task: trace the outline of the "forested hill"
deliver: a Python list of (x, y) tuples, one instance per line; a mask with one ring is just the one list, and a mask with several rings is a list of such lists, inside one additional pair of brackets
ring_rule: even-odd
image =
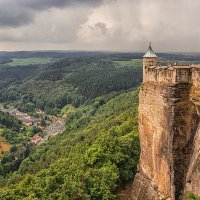
[(128, 64), (115, 61), (111, 59), (103, 59), (100, 57), (80, 57), (76, 58), (66, 58), (51, 64), (41, 65), (17, 66), (4, 66), (0, 68), (0, 94), (1, 92), (0, 101), (2, 102), (6, 102), (13, 105), (23, 112), (32, 112), (39, 108), (51, 114), (57, 114), (62, 107), (67, 104), (71, 104), (76, 107), (80, 106), (87, 101), (96, 97), (107, 94), (114, 91), (118, 92), (119, 91), (129, 89), (138, 85), (142, 79), (142, 70), (140, 61), (129, 61)]
[(52, 138), (48, 142), (41, 146), (32, 149), (28, 157), (23, 160), (17, 171), (1, 178), (0, 185), (0, 199), (9, 200), (24, 199), (47, 199), (51, 200), (78, 199), (86, 199), (90, 200), (103, 199), (107, 200), (112, 199), (117, 199), (117, 191), (132, 179), (136, 171), (139, 155), (139, 142), (137, 130), (137, 117), (138, 95), (138, 90), (125, 92), (121, 94), (111, 94), (97, 98), (78, 108), (71, 108), (71, 106), (67, 107), (68, 116), (66, 122), (66, 131), (62, 134)]
[(17, 120), (16, 118), (12, 116), (7, 113), (2, 113), (4, 112), (0, 111), (0, 127), (5, 127), (11, 129), (15, 131), (19, 131), (21, 127), (21, 123), (22, 125), (21, 121)]
[[(49, 58), (13, 59), (12, 64), (0, 64), (0, 106), (4, 107), (3, 111), (7, 113), (0, 112), (0, 199), (6, 200), (27, 199), (47, 199), (51, 200), (78, 199), (117, 199), (120, 190), (131, 181), (136, 171), (139, 155), (139, 142), (137, 130), (138, 87), (142, 80), (141, 60), (132, 60), (129, 55), (100, 55), (67, 57), (56, 61)], [(49, 136), (45, 124), (53, 123), (57, 119), (65, 120), (66, 131), (55, 136)], [(43, 123), (28, 125), (17, 120), (17, 116), (27, 114), (39, 117)], [(33, 138), (42, 138), (46, 137), (45, 142), (39, 145), (32, 142)], [(9, 111), (16, 111), (19, 115), (10, 116)], [(29, 64), (32, 60), (36, 64)], [(41, 60), (41, 64), (36, 63)]]

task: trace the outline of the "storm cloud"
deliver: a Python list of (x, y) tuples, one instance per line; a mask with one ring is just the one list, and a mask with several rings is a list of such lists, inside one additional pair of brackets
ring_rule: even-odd
[(0, 50), (33, 50), (42, 49), (85, 50), (137, 51), (145, 51), (150, 40), (156, 52), (157, 51), (170, 52), (187, 51), (200, 52), (200, 28), (199, 24), (200, 18), (199, 12), (200, 8), (200, 0), (135, 0), (0, 0)]
[(26, 25), (33, 22), (38, 12), (47, 10), (53, 8), (58, 8), (63, 9), (68, 6), (96, 6), (103, 2), (101, 1), (103, 0), (1, 0), (0, 3), (0, 26), (7, 27), (16, 27)]

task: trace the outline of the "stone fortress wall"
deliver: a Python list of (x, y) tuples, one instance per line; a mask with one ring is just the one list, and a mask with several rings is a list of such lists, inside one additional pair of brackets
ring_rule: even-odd
[(164, 83), (174, 83), (172, 84), (179, 83), (192, 83), (196, 84), (200, 82), (200, 65), (192, 65), (188, 66), (152, 66), (148, 67), (146, 66), (144, 70), (144, 82)]

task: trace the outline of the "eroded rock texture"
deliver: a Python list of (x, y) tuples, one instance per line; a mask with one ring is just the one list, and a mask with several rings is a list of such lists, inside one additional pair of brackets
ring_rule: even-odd
[(191, 101), (195, 107), (197, 116), (193, 122), (193, 126), (195, 127), (193, 131), (194, 138), (191, 149), (191, 157), (189, 166), (186, 177), (186, 181), (184, 189), (184, 199), (187, 199), (187, 197), (190, 192), (198, 196), (200, 196), (200, 72), (198, 69), (194, 68), (192, 73), (193, 77), (192, 78), (193, 82), (191, 91), (190, 96)]
[(196, 84), (186, 83), (164, 83), (145, 82), (141, 88), (139, 108), (139, 128), (141, 148), (141, 154), (139, 168), (133, 184), (131, 198), (133, 200), (181, 199), (187, 199), (187, 195), (191, 192), (200, 196), (200, 128), (199, 124), (200, 102), (196, 94), (200, 93), (197, 91), (200, 86), (198, 80)]

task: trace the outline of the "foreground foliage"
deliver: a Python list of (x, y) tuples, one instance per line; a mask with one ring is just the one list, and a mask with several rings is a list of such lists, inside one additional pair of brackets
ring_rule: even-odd
[(103, 97), (99, 97), (76, 109), (69, 113), (66, 122), (68, 127), (65, 133), (56, 137), (52, 138), (45, 144), (37, 148), (32, 150), (28, 157), (22, 163), (17, 171), (1, 181), (0, 199), (53, 199), (57, 200), (70, 199), (117, 199), (116, 190), (121, 186), (132, 179), (136, 171), (139, 155), (139, 141), (137, 131), (137, 120), (138, 90), (124, 93), (120, 95), (116, 93), (108, 95)]

